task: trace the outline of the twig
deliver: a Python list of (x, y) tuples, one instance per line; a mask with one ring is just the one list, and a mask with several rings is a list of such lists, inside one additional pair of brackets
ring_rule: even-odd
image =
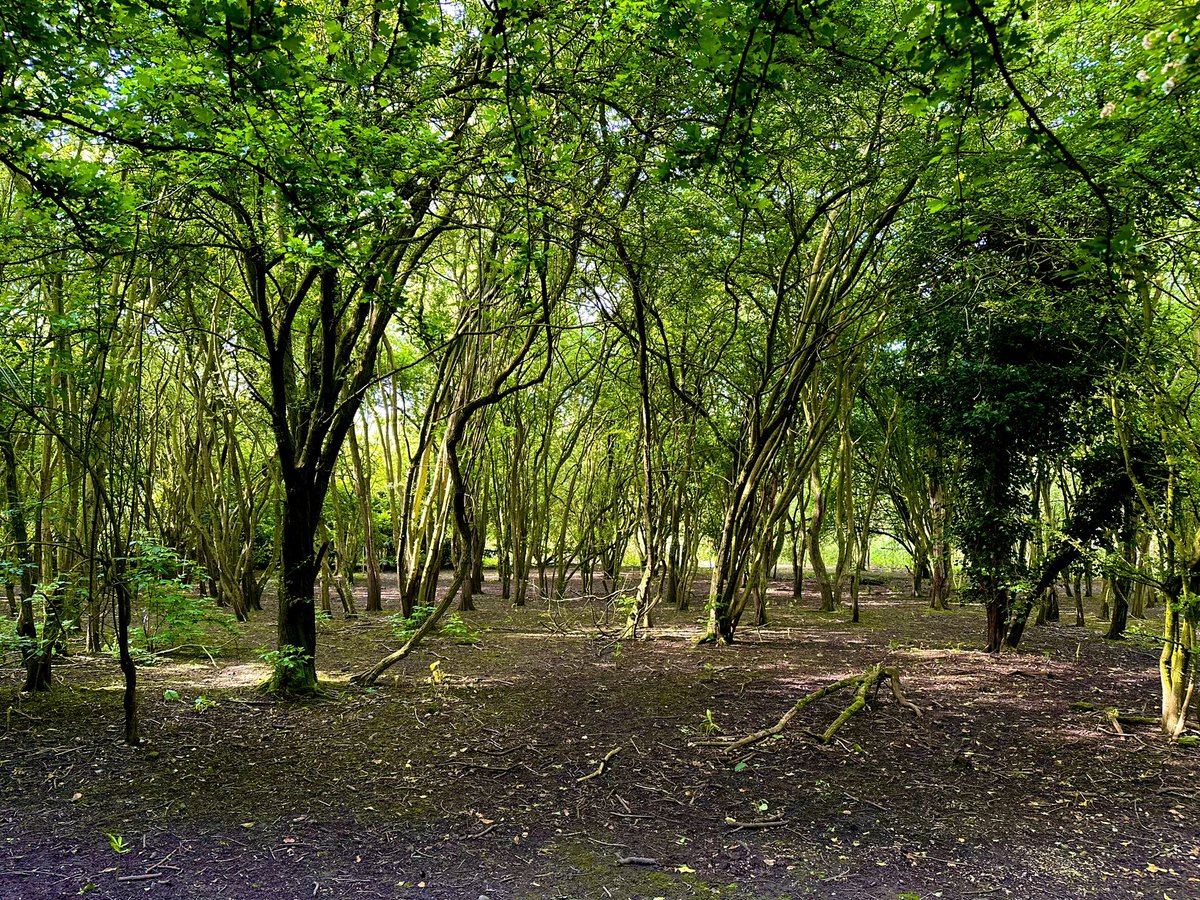
[(629, 857), (618, 857), (616, 861), (617, 865), (632, 865), (655, 866), (659, 865), (658, 861), (654, 858), (631, 856)]
[(742, 822), (727, 817), (725, 822), (732, 830), (749, 829), (758, 829), (783, 826), (789, 824), (787, 820), (782, 818), (771, 820), (748, 822)]
[(616, 747), (608, 752), (594, 771), (586, 775), (576, 779), (576, 783), (581, 783), (597, 777), (603, 774), (607, 769), (610, 760), (622, 751), (623, 747)]
[(888, 811), (886, 807), (873, 801), (858, 797), (849, 793), (844, 792), (844, 796), (848, 799), (857, 803), (869, 805), (881, 811), (887, 812)]

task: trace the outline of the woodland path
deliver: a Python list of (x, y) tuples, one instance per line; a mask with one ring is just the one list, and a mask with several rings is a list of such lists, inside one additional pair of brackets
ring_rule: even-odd
[[(0, 671), (0, 700), (8, 711), (0, 743), (0, 899), (90, 896), (109, 898), (761, 898), (1197, 898), (1200, 890), (1200, 750), (1165, 747), (1147, 728), (1116, 735), (1101, 713), (1071, 708), (1081, 702), (1154, 715), (1158, 689), (1154, 644), (1137, 636), (1117, 645), (1101, 639), (1099, 625), (1032, 628), (1020, 651), (994, 658), (977, 651), (983, 631), (983, 609), (966, 606), (935, 614), (896, 583), (872, 588), (860, 627), (847, 625), (847, 611), (824, 615), (792, 606), (779, 582), (770, 628), (744, 628), (734, 648), (691, 650), (698, 613), (663, 612), (649, 639), (617, 645), (594, 627), (599, 611), (581, 600), (514, 610), (494, 596), (465, 618), (481, 635), (474, 647), (435, 639), (367, 692), (346, 686), (347, 677), (395, 645), (387, 620), (378, 614), (321, 623), (319, 664), (329, 699), (300, 705), (266, 702), (253, 691), (266, 672), (253, 648), (271, 644), (270, 607), (212, 657), (177, 659), (141, 670), (144, 747), (122, 747), (116, 662), (79, 656), (60, 664), (56, 689), (47, 697), (19, 697), (19, 670), (10, 657)], [(772, 724), (800, 695), (880, 661), (900, 669), (906, 693), (925, 713), (919, 720), (896, 705), (886, 690), (826, 747), (805, 732), (827, 725), (849, 699), (839, 695), (805, 710), (781, 737), (733, 759), (705, 745), (707, 711), (723, 735), (738, 736)], [(434, 660), (447, 675), (438, 700), (427, 678)], [(619, 746), (602, 775), (580, 782)], [(627, 856), (654, 859), (654, 865), (621, 864)], [(196, 710), (200, 694), (216, 705)]]

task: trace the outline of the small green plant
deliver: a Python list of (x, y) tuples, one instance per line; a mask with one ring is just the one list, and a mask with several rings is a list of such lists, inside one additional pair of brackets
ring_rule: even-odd
[(622, 644), (619, 642), (615, 643), (611, 652), (611, 656), (614, 661), (620, 659), (622, 655)]
[(702, 724), (702, 729), (706, 735), (714, 736), (721, 733), (722, 729), (715, 720), (711, 709), (707, 709)]
[[(137, 667), (152, 667), (156, 665), (160, 662), (160, 658), (157, 654), (142, 647), (132, 646), (129, 649), (131, 658)], [(119, 657), (119, 647), (114, 643), (111, 649), (111, 654), (114, 659)]]
[(435, 694), (440, 693), (447, 679), (447, 674), (441, 667), (440, 661), (436, 660), (429, 665), (430, 673), (428, 681), (433, 688)]
[(166, 689), (163, 693), (163, 697), (164, 701), (173, 702), (181, 701), (181, 696), (178, 691), (171, 689)]
[(194, 699), (193, 706), (196, 712), (203, 712), (216, 706), (217, 702), (203, 695), (199, 695)]
[(261, 660), (272, 668), (272, 683), (281, 684), (286, 684), (294, 680), (300, 674), (311, 657), (302, 648), (292, 645), (283, 645), (275, 650), (260, 649), (258, 655)]
[(636, 596), (631, 594), (621, 594), (612, 601), (612, 606), (618, 620), (623, 621), (628, 621), (635, 609), (636, 603)]
[(398, 614), (387, 617), (395, 638), (402, 644), (407, 643), (417, 632), (428, 618), (435, 610), (434, 606), (424, 605), (416, 605), (408, 617)]
[(0, 655), (19, 651), (22, 644), (21, 638), (16, 634), (16, 619), (5, 616), (0, 616)]
[(456, 644), (473, 645), (479, 641), (479, 634), (466, 623), (458, 613), (452, 613), (438, 631), (440, 635), (453, 639)]
[[(407, 643), (420, 629), (434, 612), (436, 608), (426, 605), (415, 606), (410, 615), (406, 617), (398, 614), (389, 617), (394, 636), (402, 644)], [(469, 645), (477, 643), (480, 637), (477, 631), (471, 628), (458, 613), (451, 613), (437, 630), (440, 636), (452, 639), (455, 643)]]
[(711, 662), (707, 662), (702, 665), (702, 670), (704, 674), (704, 681), (707, 683), (713, 683), (715, 679), (715, 667)]
[(105, 835), (108, 839), (110, 847), (115, 854), (123, 854), (129, 852), (130, 848), (122, 835), (109, 833)]
[(429, 665), (430, 673), (427, 680), (431, 690), (428, 706), (429, 710), (437, 710), (440, 706), (448, 674), (442, 669), (440, 661), (436, 660)]

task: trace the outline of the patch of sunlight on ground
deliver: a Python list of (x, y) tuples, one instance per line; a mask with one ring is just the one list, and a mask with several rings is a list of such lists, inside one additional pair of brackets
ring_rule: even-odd
[(156, 680), (165, 679), (175, 683), (188, 684), (207, 689), (220, 688), (224, 689), (256, 687), (265, 681), (270, 675), (270, 668), (263, 663), (243, 663), (224, 666), (214, 670), (210, 665), (178, 663), (158, 665), (152, 669)]

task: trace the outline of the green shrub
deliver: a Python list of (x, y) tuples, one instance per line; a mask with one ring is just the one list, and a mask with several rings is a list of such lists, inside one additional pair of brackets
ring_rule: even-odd
[[(434, 612), (436, 607), (426, 605), (415, 606), (412, 613), (408, 618), (396, 613), (388, 618), (394, 635), (401, 644), (407, 643), (417, 632)], [(473, 644), (478, 642), (479, 634), (466, 623), (459, 613), (452, 613), (446, 617), (438, 630), (438, 634), (460, 644)]]
[(212, 600), (197, 595), (195, 584), (207, 576), (199, 566), (183, 558), (174, 550), (146, 539), (131, 542), (131, 554), (128, 560), (127, 578), (134, 595), (134, 602), (142, 605), (142, 626), (134, 630), (133, 635), (144, 651), (151, 653), (165, 649), (188, 646), (203, 647), (209, 640), (209, 626), (234, 633), (234, 617), (214, 607)]
[(273, 650), (259, 649), (258, 654), (259, 658), (273, 669), (271, 682), (281, 684), (290, 684), (303, 669), (311, 657), (300, 647), (292, 645), (282, 645), (279, 649)]

